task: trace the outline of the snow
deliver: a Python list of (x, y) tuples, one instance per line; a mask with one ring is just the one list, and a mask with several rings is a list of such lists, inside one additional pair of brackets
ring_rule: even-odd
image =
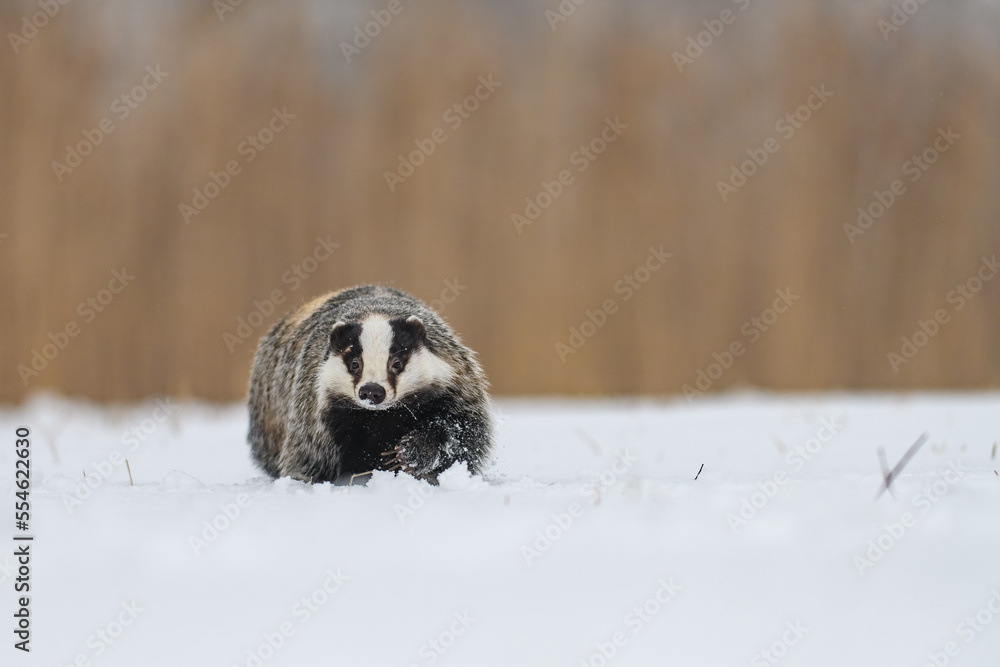
[[(810, 665), (996, 665), (1000, 642), (1000, 461), (995, 459), (1000, 394), (802, 395), (737, 394), (697, 401), (500, 400), (499, 448), (486, 480), (455, 467), (435, 486), (381, 472), (365, 486), (341, 487), (263, 478), (248, 459), (245, 408), (165, 401), (126, 406), (101, 406), (45, 396), (0, 411), (0, 484), (13, 505), (13, 431), (23, 424), (32, 429), (32, 652), (28, 656), (5, 646), (3, 665), (476, 665)], [(882, 479), (876, 450), (882, 446), (892, 467), (924, 431), (930, 436), (889, 492), (876, 499)], [(10, 620), (14, 607), (12, 547), (0, 550), (0, 613)], [(809, 445), (809, 461), (794, 451)]]

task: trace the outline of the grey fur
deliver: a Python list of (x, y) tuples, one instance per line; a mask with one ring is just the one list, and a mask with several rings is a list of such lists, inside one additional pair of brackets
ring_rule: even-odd
[[(289, 476), (316, 482), (341, 480), (349, 470), (345, 470), (345, 442), (338, 442), (334, 432), (341, 432), (322, 407), (326, 401), (318, 393), (317, 377), (322, 363), (331, 355), (330, 334), (336, 321), (360, 322), (375, 314), (394, 319), (417, 315), (424, 325), (427, 348), (455, 369), (454, 380), (437, 392), (446, 408), (432, 414), (421, 413), (420, 422), (396, 442), (385, 442), (385, 450), (395, 450), (395, 461), (407, 472), (436, 484), (437, 475), (456, 461), (465, 461), (472, 473), (481, 472), (492, 450), (492, 421), (488, 382), (474, 355), (441, 318), (422, 302), (394, 288), (368, 285), (351, 288), (320, 297), (283, 317), (260, 341), (251, 373), (248, 401), (250, 424), (248, 438), (254, 460), (270, 477)], [(404, 399), (393, 410), (409, 410)]]

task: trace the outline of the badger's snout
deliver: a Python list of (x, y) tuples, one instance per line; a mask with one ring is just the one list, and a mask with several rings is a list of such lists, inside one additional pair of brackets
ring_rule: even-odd
[(379, 384), (372, 381), (361, 386), (358, 392), (358, 399), (363, 402), (368, 402), (374, 405), (378, 405), (382, 403), (386, 396), (386, 390)]

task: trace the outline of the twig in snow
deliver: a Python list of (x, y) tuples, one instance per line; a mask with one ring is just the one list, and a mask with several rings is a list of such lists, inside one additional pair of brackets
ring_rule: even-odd
[[(887, 462), (883, 468), (883, 472), (885, 479), (883, 487), (880, 490), (876, 498), (880, 497), (882, 493), (890, 488), (892, 483), (902, 470), (909, 462), (928, 438), (928, 434), (925, 431), (907, 451), (893, 469), (886, 474), (885, 470)], [(882, 455), (884, 461), (884, 452)]]
[(703, 463), (702, 463), (696, 476), (694, 479), (696, 481), (700, 475), (703, 469), (705, 464)]
[(352, 474), (349, 481), (349, 486), (353, 486), (354, 479), (361, 476), (373, 474), (374, 470), (373, 471), (369, 471), (365, 472)]
[[(887, 480), (890, 476), (890, 472), (886, 454), (884, 447), (879, 447), (878, 450), (879, 461), (882, 472), (883, 478)], [(890, 486), (888, 489), (891, 496), (895, 499), (895, 494)]]

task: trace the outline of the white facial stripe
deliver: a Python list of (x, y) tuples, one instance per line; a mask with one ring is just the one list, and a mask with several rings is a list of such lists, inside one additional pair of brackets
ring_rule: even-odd
[(396, 395), (401, 397), (435, 384), (443, 385), (448, 383), (455, 375), (455, 369), (444, 360), (424, 348), (420, 348), (412, 353), (403, 371), (397, 378)]
[(347, 370), (342, 359), (335, 355), (331, 355), (321, 364), (317, 377), (317, 392), (320, 398), (320, 408), (324, 405), (328, 395), (333, 394), (351, 397), (355, 395), (353, 378)]
[(392, 328), (386, 318), (376, 316), (363, 321), (360, 337), (363, 365), (362, 376), (358, 388), (369, 382), (379, 383), (387, 391), (386, 401), (393, 400), (392, 388), (388, 381), (387, 368), (390, 347), (394, 337)]

